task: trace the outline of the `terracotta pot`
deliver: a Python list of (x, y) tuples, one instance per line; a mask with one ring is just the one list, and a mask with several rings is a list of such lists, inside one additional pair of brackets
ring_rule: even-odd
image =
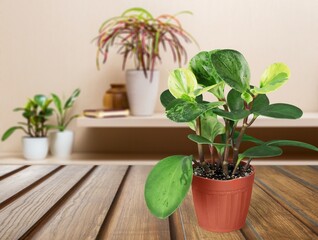
[(193, 176), (192, 186), (193, 200), (199, 226), (206, 230), (214, 232), (228, 232), (240, 229), (244, 226), (248, 212), (248, 208), (249, 208), (254, 180), (255, 170), (254, 167), (252, 174), (246, 177), (232, 180), (225, 181), (202, 178), (203, 177)]

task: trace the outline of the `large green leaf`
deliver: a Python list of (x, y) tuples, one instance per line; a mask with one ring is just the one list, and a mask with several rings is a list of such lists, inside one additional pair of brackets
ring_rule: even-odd
[(270, 103), (269, 99), (268, 98), (265, 94), (259, 94), (259, 96), (258, 94), (254, 100), (252, 108), (252, 112), (258, 111), (265, 107), (267, 107)]
[(157, 163), (149, 174), (146, 181), (144, 194), (147, 206), (151, 213), (157, 217), (162, 219), (166, 218), (170, 215), (177, 209), (184, 199), (191, 185), (193, 173), (192, 166), (192, 156), (183, 156), (177, 155), (175, 156), (171, 156), (161, 160)]
[(166, 108), (174, 99), (175, 101), (175, 97), (171, 94), (169, 90), (168, 89), (164, 91), (163, 91), (160, 96), (160, 100), (162, 105)]
[(229, 86), (243, 94), (249, 87), (250, 77), (250, 73), (249, 66), (243, 55), (237, 51), (233, 50), (225, 49), (226, 50), (221, 50), (211, 53), (211, 58), (213, 66), (216, 71), (217, 75), (223, 79)]
[(51, 95), (53, 100), (54, 104), (56, 107), (59, 113), (62, 114), (62, 104), (60, 99), (57, 95), (52, 93)]
[(219, 116), (220, 116), (227, 119), (234, 121), (238, 121), (245, 118), (246, 117), (250, 114), (250, 112), (246, 110), (237, 111), (229, 112), (216, 108), (218, 109), (213, 109), (213, 112)]
[(318, 148), (316, 146), (306, 143), (298, 141), (290, 140), (274, 140), (264, 143), (269, 146), (292, 146), (304, 148), (316, 151), (318, 151)]
[(276, 104), (272, 104), (262, 108), (256, 111), (254, 110), (253, 112), (258, 115), (261, 115), (274, 118), (294, 119), (297, 119), (301, 117), (303, 113), (302, 110), (295, 106), (288, 104), (278, 103)]
[(201, 103), (198, 103), (194, 101), (190, 101), (182, 99), (177, 99), (173, 101), (172, 101), (166, 109), (166, 113), (167, 117), (173, 121), (178, 122), (189, 122), (196, 119), (199, 116), (205, 112), (211, 109), (215, 108), (224, 104), (224, 102)]
[(275, 63), (271, 65), (264, 71), (264, 72), (261, 77), (260, 88), (255, 88), (250, 91), (254, 94), (265, 94), (274, 91), (286, 83), (290, 75), (290, 70), (286, 64), (282, 63)]
[(282, 154), (282, 150), (278, 147), (274, 146), (263, 145), (259, 145), (248, 149), (241, 154), (242, 156), (250, 158), (261, 158), (270, 157), (279, 156)]
[[(196, 77), (198, 83), (204, 86), (211, 86), (216, 84), (222, 81), (222, 80), (216, 73), (211, 61), (211, 52), (203, 51), (197, 54), (191, 59), (189, 64), (190, 68)], [(216, 52), (217, 50), (212, 51), (212, 52)]]
[(208, 139), (202, 136), (194, 134), (190, 134), (189, 133), (188, 138), (194, 142), (198, 143), (199, 144), (212, 144), (212, 142)]
[(3, 141), (4, 141), (12, 135), (15, 131), (19, 129), (21, 130), (25, 129), (21, 126), (16, 126), (9, 128), (3, 135), (1, 139)]
[(80, 93), (80, 89), (75, 89), (71, 96), (69, 97), (65, 103), (64, 108), (64, 109), (68, 109), (72, 107), (75, 101), (78, 97)]
[(236, 111), (243, 110), (244, 108), (244, 101), (241, 97), (241, 93), (235, 90), (236, 89), (231, 89), (228, 94), (227, 97), (227, 102), (231, 111)]
[(34, 99), (34, 101), (38, 106), (43, 107), (47, 99), (47, 97), (43, 95), (39, 94), (37, 95), (35, 95), (33, 101)]
[(179, 69), (175, 69), (172, 73), (170, 73), (168, 80), (168, 86), (169, 90), (174, 97), (176, 98), (180, 98), (184, 95), (194, 97), (193, 93), (198, 87), (197, 81), (195, 76), (191, 70), (183, 68), (177, 68)]
[(205, 138), (209, 140), (210, 142), (214, 142), (215, 137), (225, 132), (225, 128), (223, 124), (219, 122), (216, 115), (211, 111), (206, 111), (201, 118), (201, 135)]

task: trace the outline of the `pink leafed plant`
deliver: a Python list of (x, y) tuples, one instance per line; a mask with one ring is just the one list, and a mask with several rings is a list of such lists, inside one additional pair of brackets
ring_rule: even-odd
[(196, 43), (195, 39), (187, 32), (183, 28), (180, 22), (177, 18), (178, 15), (192, 12), (184, 11), (174, 15), (164, 14), (155, 18), (146, 10), (142, 8), (130, 8), (124, 12), (119, 16), (113, 17), (103, 22), (99, 30), (99, 34), (96, 39), (98, 50), (97, 48), (96, 62), (97, 68), (100, 69), (100, 58), (104, 64), (107, 61), (110, 47), (115, 46), (118, 48), (118, 53), (123, 55), (122, 69), (124, 70), (128, 58), (132, 56), (137, 70), (142, 70), (147, 78), (147, 71), (150, 71), (150, 79), (152, 79), (152, 75), (156, 64), (158, 60), (161, 61), (161, 48), (165, 50), (170, 49), (175, 63), (176, 62), (181, 66), (183, 61), (187, 63), (187, 53), (183, 43)]

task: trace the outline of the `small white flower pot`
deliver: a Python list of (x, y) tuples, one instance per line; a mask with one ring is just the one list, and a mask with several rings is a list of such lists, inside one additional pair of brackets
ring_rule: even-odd
[(48, 153), (48, 138), (46, 137), (37, 138), (33, 137), (23, 137), (22, 140), (23, 149), (23, 153), (24, 157), (28, 160), (41, 160), (45, 159)]
[(52, 155), (56, 158), (63, 159), (69, 159), (72, 152), (73, 142), (74, 138), (74, 134), (72, 131), (66, 130), (62, 132), (52, 132), (50, 135), (50, 151)]
[(138, 116), (148, 116), (153, 115), (157, 99), (158, 99), (159, 75), (159, 71), (155, 70), (153, 73), (153, 77), (150, 81), (150, 75), (151, 75), (150, 71), (147, 71), (148, 78), (146, 78), (143, 71), (139, 70), (126, 70), (126, 86), (129, 105), (131, 115)]

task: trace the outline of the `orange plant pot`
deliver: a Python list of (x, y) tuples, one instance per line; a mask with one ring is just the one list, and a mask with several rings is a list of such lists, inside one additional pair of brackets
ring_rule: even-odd
[(246, 177), (232, 180), (225, 181), (202, 178), (203, 177), (193, 176), (192, 185), (193, 200), (199, 226), (206, 230), (214, 232), (228, 232), (240, 229), (244, 226), (248, 212), (248, 208), (249, 208), (254, 180), (255, 170), (254, 167), (252, 174)]

